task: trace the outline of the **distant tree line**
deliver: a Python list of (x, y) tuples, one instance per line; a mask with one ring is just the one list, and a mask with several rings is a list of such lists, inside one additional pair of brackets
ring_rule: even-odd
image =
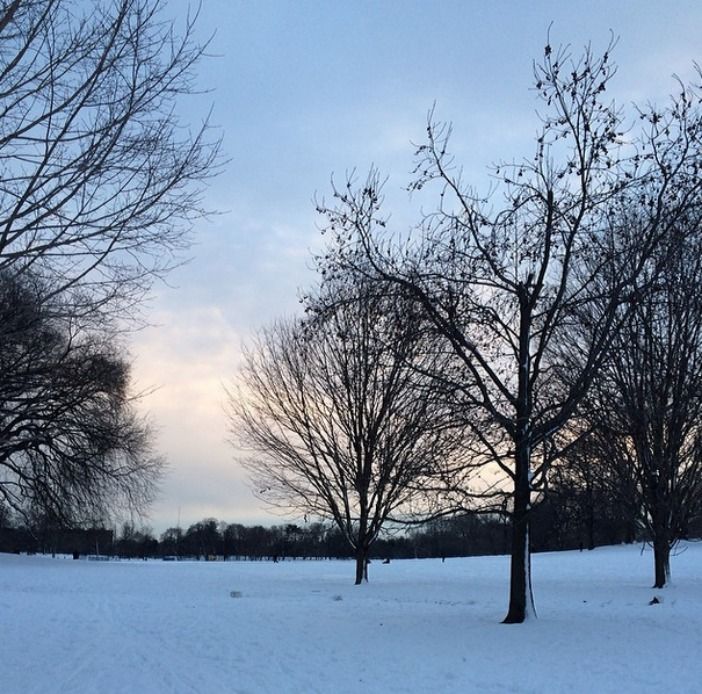
[[(344, 534), (331, 522), (288, 523), (274, 526), (246, 525), (206, 518), (185, 528), (171, 527), (157, 537), (150, 528), (125, 522), (118, 531), (102, 527), (68, 528), (60, 524), (53, 524), (46, 518), (36, 518), (30, 526), (23, 517), (16, 517), (5, 507), (0, 507), (0, 552), (26, 552), (56, 554), (104, 555), (125, 558), (213, 559), (224, 560), (342, 559), (356, 558)], [(576, 550), (593, 550), (596, 546), (651, 541), (654, 536), (633, 507), (621, 504), (609, 486), (596, 477), (591, 485), (572, 478), (555, 479), (548, 496), (534, 510), (532, 521), (532, 551)], [(468, 513), (431, 520), (416, 527), (398, 526), (381, 534), (373, 544), (368, 558), (373, 560), (427, 558), (441, 558), (509, 554), (511, 545), (508, 514), (482, 514)], [(702, 507), (698, 507), (695, 516), (680, 537), (691, 540), (702, 538)]]
[[(43, 522), (28, 527), (23, 518), (16, 523), (6, 511), (0, 520), (0, 552), (23, 552), (101, 554), (125, 558), (146, 558), (252, 560), (280, 560), (288, 558), (343, 559), (356, 557), (344, 535), (334, 524), (318, 522), (269, 526), (250, 526), (208, 518), (184, 528), (171, 527), (157, 537), (150, 528), (126, 523), (117, 531), (98, 527), (75, 529)], [(534, 510), (532, 522), (532, 550), (539, 551), (594, 548), (601, 545), (649, 541), (651, 537), (644, 524), (601, 485), (592, 488), (570, 483), (557, 483), (545, 501)], [(478, 514), (470, 513), (431, 520), (415, 528), (399, 527), (383, 533), (373, 544), (369, 559), (440, 558), (508, 554), (510, 550), (510, 531), (507, 514)], [(702, 512), (683, 535), (688, 539), (702, 538)]]

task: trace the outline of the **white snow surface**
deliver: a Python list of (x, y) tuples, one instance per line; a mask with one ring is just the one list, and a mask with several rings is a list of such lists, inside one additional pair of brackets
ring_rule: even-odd
[[(498, 692), (702, 692), (702, 544), (690, 543), (672, 561), (673, 584), (663, 590), (652, 590), (652, 554), (637, 547), (610, 547), (588, 552), (549, 553), (533, 555), (533, 577), (538, 618), (521, 625), (500, 625), (508, 604), (508, 557), (394, 561), (388, 565), (372, 562), (369, 585), (353, 586), (354, 566), (348, 561), (223, 562), (94, 562), (36, 556), (0, 555), (0, 623), (2, 630), (2, 665), (0, 689), (4, 694), (41, 692), (88, 693), (275, 693)], [(663, 602), (649, 605), (655, 595)]]

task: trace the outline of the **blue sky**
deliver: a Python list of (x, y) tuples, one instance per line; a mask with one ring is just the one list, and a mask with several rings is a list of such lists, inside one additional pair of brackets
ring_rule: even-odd
[[(149, 522), (158, 533), (180, 520), (183, 527), (208, 515), (232, 522), (278, 522), (250, 493), (233, 448), (227, 444), (223, 386), (236, 374), (241, 345), (259, 326), (297, 310), (299, 289), (311, 280), (310, 251), (321, 246), (312, 198), (328, 192), (331, 174), (342, 180), (354, 167), (362, 174), (373, 163), (389, 176), (386, 195), (393, 222), (401, 229), (412, 219), (413, 208), (403, 191), (412, 166), (412, 142), (421, 142), (428, 110), (435, 102), (437, 116), (454, 124), (453, 149), (472, 183), (485, 189), (489, 163), (531, 155), (537, 124), (535, 94), (531, 91), (532, 61), (541, 57), (550, 23), (552, 45), (570, 43), (576, 55), (589, 40), (596, 50), (605, 48), (612, 31), (620, 39), (613, 58), (620, 67), (611, 91), (619, 103), (664, 99), (674, 86), (671, 76), (691, 77), (693, 61), (702, 61), (702, 2), (531, 2), (269, 1), (203, 0), (196, 32), (202, 41), (214, 33), (207, 59), (200, 64), (197, 85), (204, 91), (180, 103), (183, 120), (196, 126), (212, 107), (212, 123), (221, 129), (227, 166), (205, 191), (206, 206), (220, 213), (196, 223), (190, 262), (172, 273), (168, 286), (157, 287), (145, 313), (152, 326), (132, 336), (131, 346), (137, 388), (158, 388), (142, 402), (158, 431), (158, 446), (171, 466)], [(163, 15), (182, 25), (190, 4), (184, 0), (167, 0)]]

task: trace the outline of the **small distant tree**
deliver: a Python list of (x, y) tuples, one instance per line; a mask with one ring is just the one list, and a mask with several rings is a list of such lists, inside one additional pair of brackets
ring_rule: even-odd
[(132, 522), (126, 522), (123, 525), (117, 539), (114, 544), (116, 553), (122, 557), (134, 558), (138, 557), (144, 559), (158, 555), (159, 545), (158, 540), (156, 540), (150, 527), (144, 526), (137, 528)]
[[(590, 433), (579, 431), (573, 444), (565, 447), (562, 456), (552, 467), (548, 476), (545, 504), (551, 512), (541, 509), (536, 511), (539, 520), (543, 546), (554, 549), (579, 547), (593, 549), (599, 544), (633, 543), (640, 535), (639, 521), (640, 507), (635, 489), (636, 483), (632, 475), (620, 467), (615, 468), (603, 452), (598, 439)], [(564, 437), (570, 437), (573, 433), (569, 426), (563, 433)], [(551, 542), (551, 538), (558, 538), (557, 544)], [(579, 423), (585, 424), (584, 417)]]
[(256, 558), (261, 559), (266, 556), (270, 557), (273, 556), (274, 551), (273, 547), (274, 541), (271, 530), (259, 525), (243, 528), (242, 535), (242, 544), (245, 549), (245, 554), (250, 558)]
[(221, 542), (221, 538), (218, 520), (214, 518), (207, 518), (192, 525), (188, 528), (184, 536), (184, 542), (190, 553), (203, 558), (207, 559), (211, 556), (217, 556)]
[(179, 527), (169, 527), (160, 537), (160, 551), (163, 556), (180, 556), (182, 552), (183, 529)]
[(221, 527), (220, 531), (225, 549), (225, 556), (233, 555), (240, 556), (246, 554), (245, 538), (246, 528), (240, 524), (234, 523), (232, 524), (226, 524), (226, 527)]
[(419, 487), (418, 481), (437, 467), (439, 461), (452, 453), (456, 438), (448, 434), (445, 408), (428, 390), (429, 379), (423, 374), (435, 361), (408, 306), (394, 307), (384, 288), (366, 282), (348, 285), (337, 283), (324, 289), (331, 293), (318, 298), (319, 312), (312, 311), (305, 320), (280, 322), (262, 333), (257, 343), (245, 355), (239, 391), (230, 394), (233, 434), (255, 453), (245, 462), (259, 497), (284, 511), (332, 520), (352, 548), (356, 558), (356, 585), (367, 580), (368, 553), (387, 519), (411, 503)]

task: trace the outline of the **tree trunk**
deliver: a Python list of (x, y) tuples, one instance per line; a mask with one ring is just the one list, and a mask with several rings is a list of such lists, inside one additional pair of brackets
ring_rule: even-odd
[(356, 544), (356, 572), (355, 585), (359, 585), (364, 582), (368, 583), (368, 553), (369, 539), (367, 534), (368, 530), (368, 506), (366, 493), (367, 485), (364, 485), (363, 489), (360, 493), (360, 510), (358, 530)]
[(587, 527), (587, 535), (588, 543), (587, 548), (589, 551), (594, 550), (595, 546), (595, 520), (594, 505), (591, 500), (588, 504)]
[(503, 622), (504, 624), (522, 623), (530, 616), (535, 616), (531, 581), (529, 535), (530, 490), (529, 469), (529, 450), (527, 444), (522, 444), (517, 454), (517, 463), (512, 521), (512, 537), (510, 583), (510, 599), (508, 613)]
[(589, 478), (589, 470), (586, 480), (587, 526), (587, 549), (590, 551), (595, 549), (595, 506), (594, 497), (591, 480)]
[(528, 616), (535, 616), (531, 583), (529, 533), (531, 490), (531, 473), (530, 462), (531, 454), (530, 421), (532, 407), (530, 377), (530, 354), (531, 304), (529, 297), (530, 277), (520, 289), (520, 323), (518, 389), (516, 420), (514, 493), (513, 501), (510, 588), (510, 599), (508, 613), (502, 623), (523, 623)]
[(631, 520), (627, 520), (625, 527), (625, 544), (633, 544), (636, 540), (636, 529), (637, 527), (635, 521)]
[(658, 470), (665, 467), (660, 463), (660, 455), (653, 459), (659, 464), (655, 466), (651, 465), (652, 471), (650, 479), (650, 501), (653, 537), (655, 581), (653, 588), (663, 588), (669, 580), (670, 573), (669, 564), (670, 545), (669, 540), (669, 517), (668, 506), (664, 491), (664, 484), (661, 480)]
[(368, 559), (367, 550), (363, 549), (358, 549), (356, 553), (356, 570), (355, 585), (359, 585), (368, 582)]
[(670, 544), (668, 540), (668, 534), (663, 521), (659, 520), (654, 523), (654, 536), (653, 540), (655, 577), (654, 588), (662, 588), (670, 581), (670, 565), (669, 561), (670, 555)]
[(667, 542), (664, 543), (654, 542), (655, 583), (653, 588), (662, 588), (666, 585), (670, 578), (670, 567), (669, 562), (670, 550)]

